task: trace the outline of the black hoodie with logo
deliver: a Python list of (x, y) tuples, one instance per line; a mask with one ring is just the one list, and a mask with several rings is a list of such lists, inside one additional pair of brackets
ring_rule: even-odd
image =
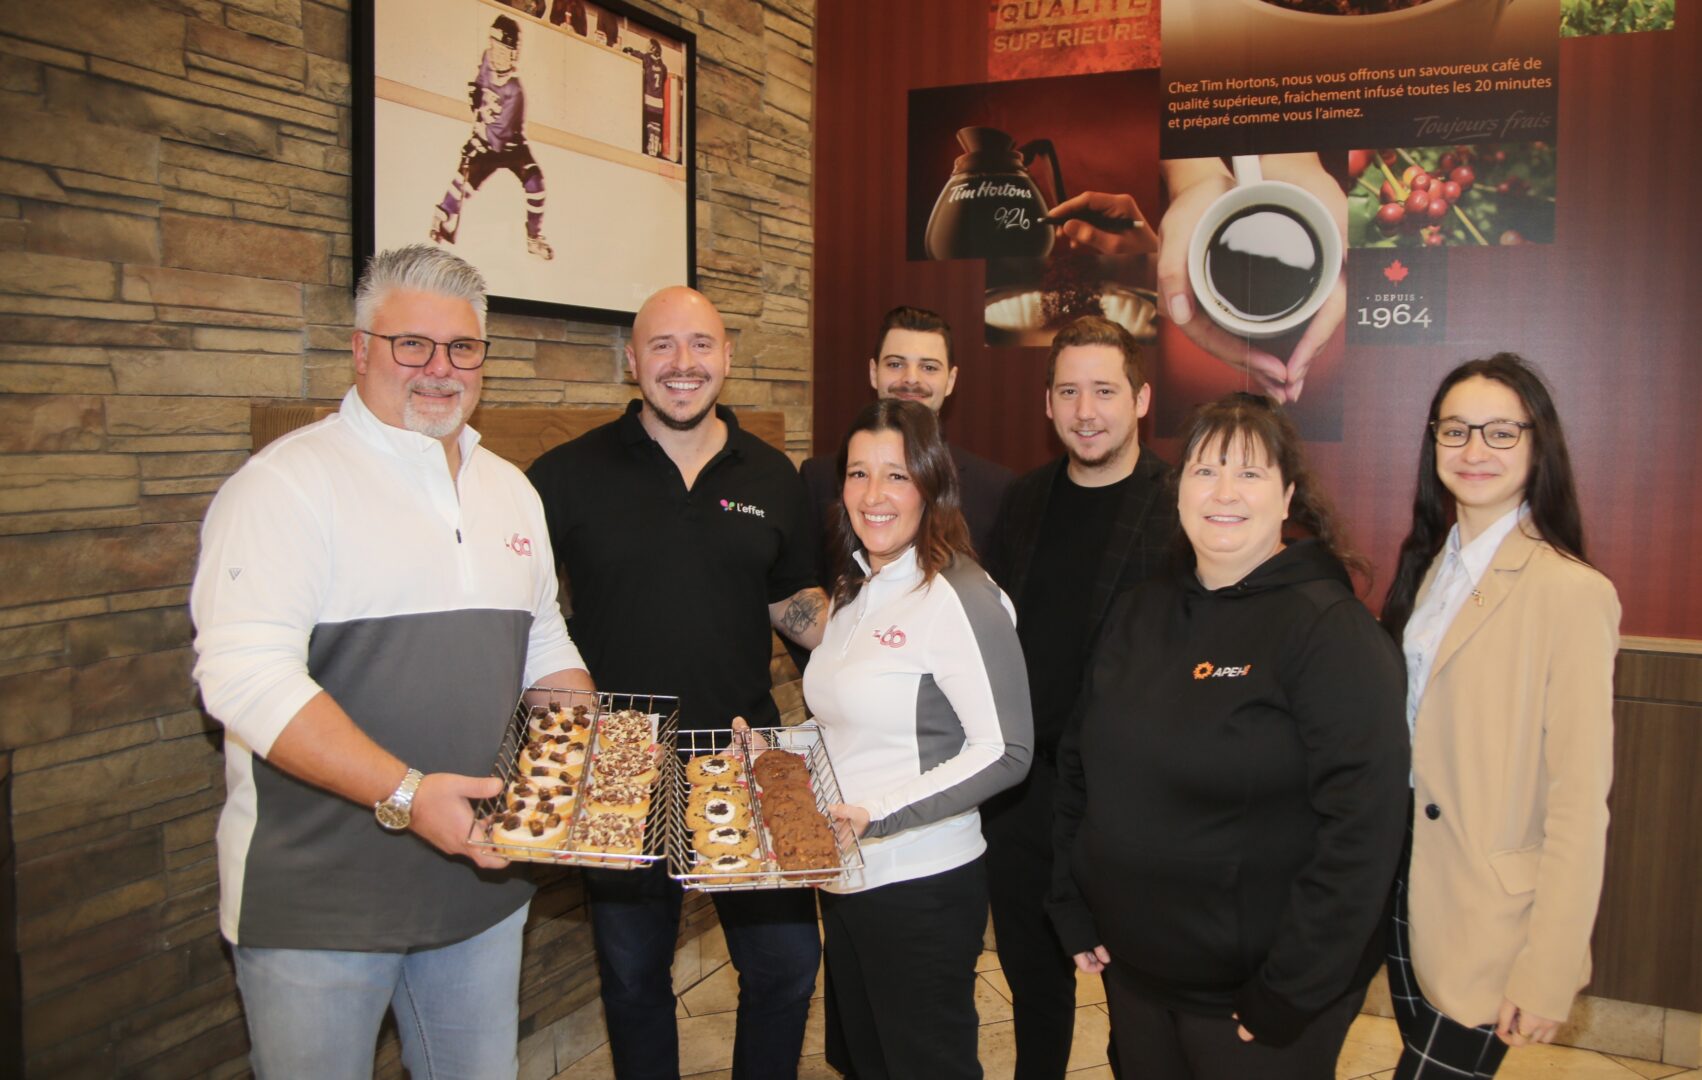
[(1292, 543), (1233, 586), (1208, 591), (1191, 575), (1155, 578), (1123, 597), (1108, 615), (1088, 669), (1080, 709), (1059, 750), (1055, 828), (1059, 852), (1049, 907), (1065, 948), (1071, 955), (1104, 944), (1123, 977), (1177, 1010), (1214, 1015), (1236, 1013), (1255, 1038), (1279, 1047), (1293, 1041), (1314, 1015), (1371, 978), (1381, 957), (1382, 917), (1402, 843), (1408, 804), (1409, 753), (1403, 656), (1355, 596), (1342, 566), (1315, 540)]

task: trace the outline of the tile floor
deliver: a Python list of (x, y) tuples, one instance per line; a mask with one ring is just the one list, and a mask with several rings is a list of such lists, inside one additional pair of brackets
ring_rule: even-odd
[[(682, 1074), (690, 1080), (731, 1080), (731, 1015), (737, 1004), (736, 978), (717, 927), (703, 935), (690, 971), (676, 965), (676, 985), (684, 986), (677, 1003)], [(1502, 1080), (1702, 1080), (1702, 1071), (1566, 1047), (1546, 1046), (1513, 1049), (1497, 1077)], [(976, 999), (981, 1019), (980, 1058), (988, 1080), (1011, 1077), (1015, 1052), (1010, 995), (995, 952), (986, 951), (979, 960)], [(1112, 1075), (1105, 1058), (1109, 1021), (1098, 976), (1081, 976), (1078, 982), (1075, 1044), (1069, 1066), (1069, 1080), (1108, 1080)], [(1354, 1024), (1337, 1066), (1337, 1080), (1391, 1080), (1400, 1045), (1393, 1020), (1363, 1014)], [(809, 1018), (800, 1070), (800, 1080), (838, 1080), (839, 1076), (823, 1059), (820, 977)], [(614, 1080), (606, 1042), (558, 1074), (555, 1080)]]

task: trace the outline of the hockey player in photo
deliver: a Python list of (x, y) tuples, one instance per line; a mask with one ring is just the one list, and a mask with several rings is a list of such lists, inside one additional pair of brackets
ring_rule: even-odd
[(668, 74), (662, 55), (660, 43), (652, 37), (648, 51), (644, 51), (628, 46), (622, 51), (641, 60), (643, 67), (643, 121), (642, 138), (645, 154), (666, 159), (663, 140), (665, 98)]
[(519, 27), (513, 18), (500, 14), (491, 25), (490, 40), (474, 80), (468, 84), (473, 117), (472, 133), (463, 148), (457, 174), (436, 209), (429, 236), (433, 243), (455, 244), (463, 206), (493, 173), (505, 170), (513, 172), (525, 191), (527, 252), (544, 260), (553, 259), (553, 249), (541, 232), (546, 189), (544, 177), (526, 139), (524, 126), (525, 96), (517, 71)]

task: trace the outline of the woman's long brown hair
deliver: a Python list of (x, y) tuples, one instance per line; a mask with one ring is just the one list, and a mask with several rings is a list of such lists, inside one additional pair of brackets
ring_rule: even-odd
[[(1448, 392), (1459, 383), (1478, 376), (1501, 384), (1517, 394), (1533, 426), (1525, 435), (1532, 443), (1524, 500), (1530, 505), (1530, 524), (1541, 538), (1565, 556), (1587, 565), (1583, 528), (1572, 468), (1559, 414), (1549, 388), (1536, 368), (1517, 354), (1502, 352), (1461, 364), (1444, 376), (1430, 404), (1427, 420), (1436, 421)], [(1456, 518), (1456, 504), (1437, 474), (1435, 435), (1427, 423), (1420, 441), (1411, 528), (1401, 544), (1397, 567), (1383, 605), (1381, 622), (1398, 643), (1402, 640), (1427, 568), (1441, 549)]]
[[(903, 441), (906, 468), (922, 499), (922, 514), (913, 543), (925, 585), (961, 555), (973, 558), (975, 554), (961, 508), (960, 486), (956, 468), (941, 437), (934, 413), (922, 404), (898, 399), (886, 399), (872, 403), (859, 412), (843, 439), (836, 459), (842, 492), (850, 441), (859, 432), (897, 431)], [(833, 511), (834, 604), (841, 607), (855, 599), (867, 579), (852, 556), (863, 548), (851, 525), (849, 512), (840, 498)]]

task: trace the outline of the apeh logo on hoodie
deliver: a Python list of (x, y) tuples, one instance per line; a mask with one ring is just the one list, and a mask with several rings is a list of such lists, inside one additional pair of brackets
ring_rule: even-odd
[(1250, 673), (1252, 665), (1230, 666), (1217, 667), (1208, 661), (1202, 661), (1193, 668), (1193, 676), (1194, 680), (1204, 680), (1214, 678), (1232, 678), (1245, 676)]

